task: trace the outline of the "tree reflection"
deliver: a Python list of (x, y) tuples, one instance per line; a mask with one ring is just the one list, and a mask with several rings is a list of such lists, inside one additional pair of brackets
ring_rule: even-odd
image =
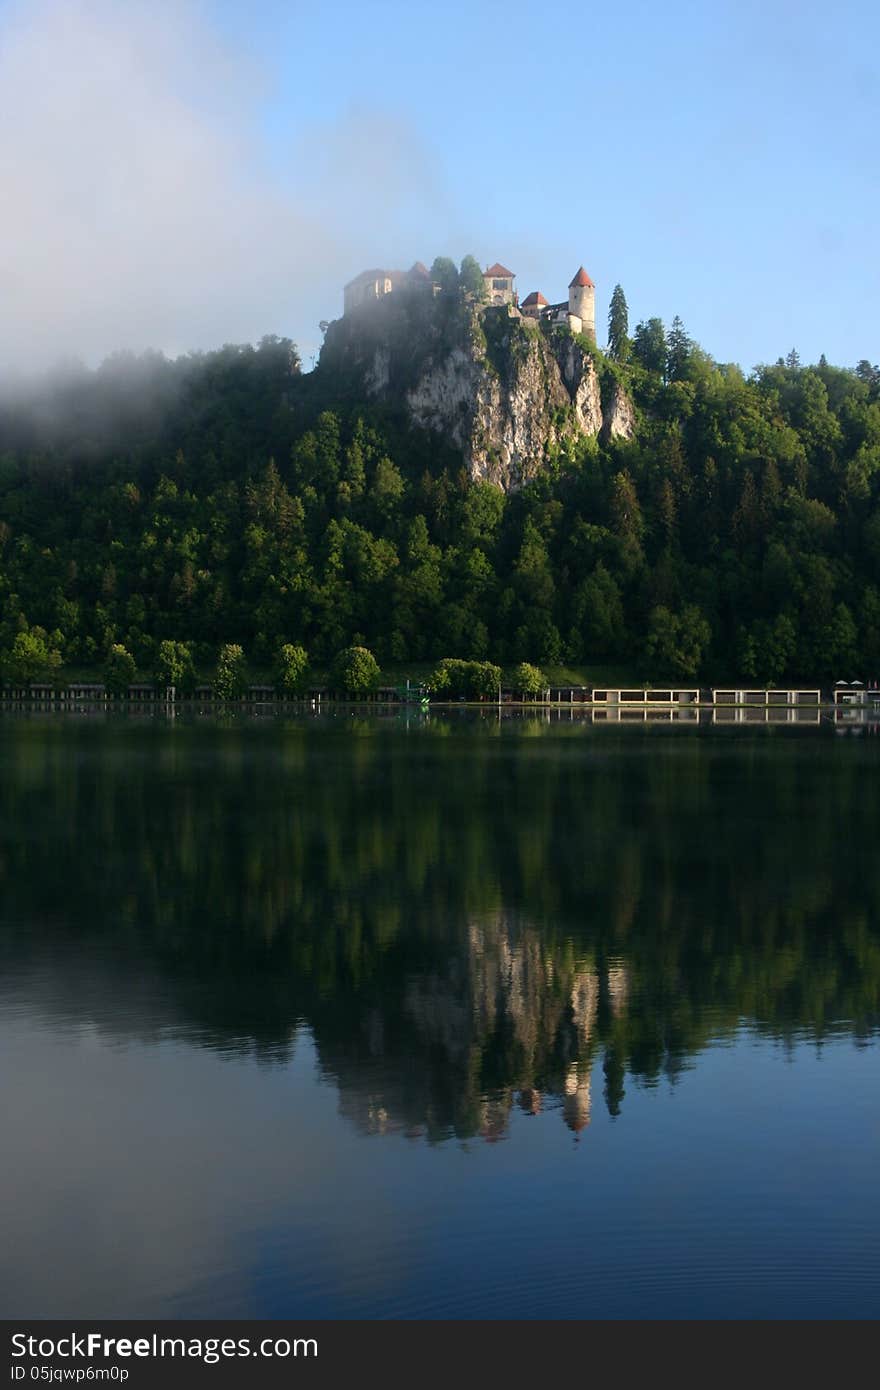
[(314, 1035), (324, 1078), (338, 1087), (342, 1111), (364, 1132), (499, 1140), (515, 1109), (530, 1116), (554, 1108), (575, 1134), (589, 1126), (595, 1084), (612, 1116), (624, 1108), (628, 1077), (641, 1086), (677, 1076), (709, 1042), (746, 1025), (776, 1038), (872, 1035), (880, 1013), (877, 748), (810, 733), (529, 729), (530, 738), (458, 720), (424, 729), (292, 722), (133, 726), (14, 721), (0, 721), (0, 952), (8, 981), (35, 960), (53, 979), (51, 998), (112, 1032), (176, 1030), (206, 1046), (282, 1059), (304, 1023)]

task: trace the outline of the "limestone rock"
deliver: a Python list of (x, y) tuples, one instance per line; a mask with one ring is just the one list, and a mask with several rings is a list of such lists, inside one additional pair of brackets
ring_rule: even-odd
[(519, 488), (545, 468), (549, 453), (566, 439), (631, 437), (636, 423), (632, 402), (616, 381), (604, 403), (595, 358), (585, 345), (562, 329), (546, 334), (535, 323), (503, 307), (456, 306), (398, 298), (397, 304), (379, 302), (368, 314), (346, 316), (329, 327), (318, 370), (341, 374), (369, 398), (401, 409), (413, 426), (439, 434), (460, 451), (471, 478), (490, 481), (509, 491)]
[(502, 370), (476, 346), (452, 348), (443, 359), (427, 369), (406, 397), (412, 423), (445, 435), (463, 451), (472, 478), (496, 483), (508, 491), (519, 487), (540, 470), (549, 450), (560, 438), (559, 416), (571, 407), (571, 399), (541, 335), (525, 330), (513, 320), (509, 334), (499, 338), (494, 355)]
[(636, 421), (634, 405), (629, 395), (619, 383), (615, 382), (602, 415), (602, 441), (615, 438), (631, 439), (634, 433)]
[(381, 396), (387, 389), (390, 383), (391, 352), (387, 346), (377, 346), (374, 351), (364, 374), (364, 384), (368, 395), (374, 397)]
[(570, 339), (565, 346), (560, 364), (564, 382), (571, 395), (576, 420), (583, 434), (597, 436), (603, 424), (600, 384), (592, 357), (574, 339)]

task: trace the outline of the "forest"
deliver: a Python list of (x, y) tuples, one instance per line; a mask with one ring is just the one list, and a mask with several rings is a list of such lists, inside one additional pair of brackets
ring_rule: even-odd
[(441, 439), (409, 427), (404, 411), (375, 406), (326, 368), (304, 374), (294, 343), (278, 337), (170, 360), (159, 354), (113, 356), (94, 370), (70, 363), (40, 382), (0, 386), (0, 663), (5, 681), (116, 668), (152, 678), (175, 652), (184, 679), (216, 671), (220, 649), (241, 648), (242, 671), (277, 671), (281, 649), (296, 652), (297, 671), (327, 672), (342, 649), (365, 646), (385, 672), (421, 671), (444, 660), (536, 665), (550, 675), (620, 672), (633, 681), (679, 678), (825, 681), (880, 676), (880, 369), (865, 360), (849, 368), (801, 364), (796, 352), (751, 372), (716, 361), (688, 337), (680, 321), (645, 320), (629, 337), (625, 299), (619, 286), (612, 301), (607, 353), (595, 355), (625, 386), (636, 407), (637, 429), (632, 440), (584, 440), (550, 451), (541, 475), (517, 492), (469, 479), (460, 457)]
[[(40, 823), (40, 834), (8, 837), (0, 861), (0, 916), (7, 978), (38, 978), (47, 1009), (126, 1038), (152, 1026), (156, 1006), (176, 1033), (184, 1025), (228, 1054), (253, 1052), (270, 1064), (290, 1054), (303, 1021), (313, 1031), (324, 1071), (348, 1098), (344, 1111), (360, 1124), (381, 1080), (382, 1104), (399, 1125), (422, 1126), (433, 1139), (480, 1132), (481, 1097), (496, 1095), (506, 1115), (514, 1092), (561, 1094), (573, 1063), (586, 1076), (598, 1058), (610, 1112), (625, 1108), (624, 1090), (681, 1076), (705, 1048), (744, 1029), (786, 1045), (846, 1038), (865, 1046), (880, 1022), (880, 881), (874, 868), (878, 800), (876, 746), (853, 741), (806, 750), (799, 730), (754, 730), (733, 778), (727, 742), (673, 729), (601, 730), (601, 754), (579, 727), (436, 718), (412, 731), (357, 714), (323, 726), (322, 738), (301, 718), (245, 723), (222, 711), (215, 719), (143, 726), (128, 722), (0, 720), (0, 815), (7, 825)], [(101, 1024), (93, 1012), (103, 988), (83, 988), (83, 959), (127, 1005)], [(861, 810), (849, 834), (838, 833), (857, 802)]]

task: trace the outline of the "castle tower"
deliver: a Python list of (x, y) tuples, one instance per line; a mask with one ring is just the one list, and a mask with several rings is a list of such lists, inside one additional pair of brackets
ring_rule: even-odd
[(582, 265), (570, 283), (568, 296), (569, 314), (574, 318), (580, 320), (580, 327), (572, 323), (574, 330), (585, 332), (595, 343), (596, 339), (595, 320), (595, 286)]

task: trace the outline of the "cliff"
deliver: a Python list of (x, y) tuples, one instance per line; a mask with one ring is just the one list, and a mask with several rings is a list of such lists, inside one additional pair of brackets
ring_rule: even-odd
[(318, 368), (319, 373), (332, 373), (346, 382), (348, 392), (402, 410), (412, 426), (436, 432), (461, 451), (471, 478), (492, 481), (510, 492), (535, 476), (564, 441), (585, 437), (631, 437), (635, 424), (633, 404), (594, 348), (562, 327), (550, 327), (510, 314), (506, 307), (481, 309), (452, 299), (392, 295), (330, 325)]

